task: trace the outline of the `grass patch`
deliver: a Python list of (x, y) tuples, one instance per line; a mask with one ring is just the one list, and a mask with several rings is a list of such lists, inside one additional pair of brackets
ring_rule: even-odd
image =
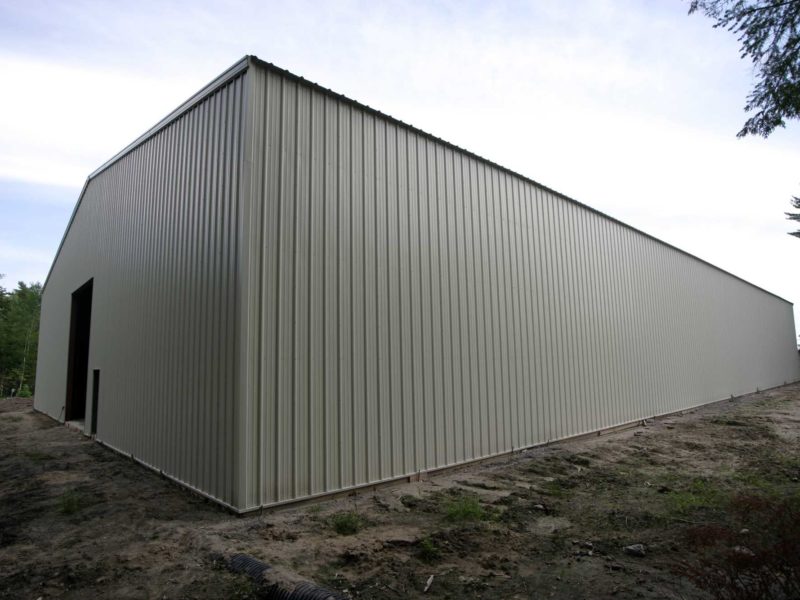
[(354, 512), (351, 512), (342, 512), (332, 515), (330, 519), (331, 526), (338, 535), (351, 535), (355, 534), (363, 528), (365, 524), (361, 516)]
[(781, 490), (790, 491), (796, 488), (800, 482), (800, 457), (793, 448), (786, 444), (771, 446), (765, 444), (753, 448), (743, 457), (742, 463), (731, 477), (734, 482), (771, 494)]
[(782, 475), (787, 478), (796, 483), (800, 480), (800, 457), (796, 456), (783, 456), (778, 459), (779, 470)]
[(449, 501), (444, 505), (445, 519), (451, 522), (481, 521), (489, 518), (489, 514), (481, 505), (476, 497), (463, 495)]
[(540, 462), (533, 462), (524, 469), (529, 473), (538, 476), (547, 476), (552, 472), (552, 468), (548, 465), (544, 464)]
[(567, 496), (570, 492), (570, 491), (578, 486), (578, 482), (572, 479), (565, 477), (559, 477), (551, 480), (544, 481), (540, 486), (542, 493), (555, 498), (561, 498)]
[(567, 491), (559, 479), (555, 479), (543, 482), (541, 486), (542, 493), (552, 497), (558, 498), (562, 497), (566, 495)]
[(681, 514), (685, 515), (699, 509), (711, 509), (718, 508), (727, 500), (727, 495), (716, 485), (706, 479), (698, 478), (691, 481), (685, 490), (672, 490), (666, 495), (667, 507), (670, 512)]
[(724, 436), (734, 436), (740, 439), (759, 440), (778, 440), (779, 438), (773, 427), (773, 421), (767, 418), (759, 417), (752, 417), (747, 419), (737, 418), (730, 416), (720, 416), (707, 420), (708, 423), (732, 429), (720, 432)]
[(630, 487), (632, 482), (643, 480), (643, 477), (638, 470), (628, 470), (624, 471), (617, 469), (603, 467), (591, 471), (587, 473), (584, 479), (593, 486), (602, 490), (609, 490), (609, 489)]
[(69, 515), (74, 514), (82, 508), (80, 495), (72, 490), (69, 490), (60, 495), (58, 504), (59, 512), (65, 515)]
[(418, 556), (423, 562), (430, 563), (438, 561), (441, 557), (441, 551), (434, 541), (429, 537), (425, 537), (418, 542)]
[(565, 463), (565, 458), (559, 455), (553, 454), (532, 459), (530, 463), (526, 465), (525, 470), (532, 474), (542, 476), (563, 475), (567, 473), (568, 463)]
[(762, 474), (757, 472), (749, 471), (740, 471), (733, 474), (731, 479), (742, 487), (761, 492), (772, 494), (777, 492), (776, 485)]

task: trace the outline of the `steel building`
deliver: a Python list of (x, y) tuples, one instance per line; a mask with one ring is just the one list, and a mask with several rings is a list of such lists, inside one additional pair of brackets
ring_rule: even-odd
[(391, 480), (682, 409), (800, 379), (791, 303), (529, 179), (253, 57), (244, 58), (95, 172), (87, 180), (44, 287), (35, 408), (59, 420), (75, 422), (86, 434), (239, 511)]

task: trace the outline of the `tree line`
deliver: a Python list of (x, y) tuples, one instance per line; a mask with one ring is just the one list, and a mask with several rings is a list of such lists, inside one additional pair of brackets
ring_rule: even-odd
[(0, 396), (16, 395), (26, 397), (31, 396), (35, 390), (35, 382), (42, 286), (38, 283), (27, 284), (18, 281), (17, 289), (8, 291), (0, 284)]

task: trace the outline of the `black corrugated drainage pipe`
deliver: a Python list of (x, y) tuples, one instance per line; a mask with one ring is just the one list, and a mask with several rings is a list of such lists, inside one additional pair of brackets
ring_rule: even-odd
[(344, 596), (319, 586), (311, 582), (303, 580), (295, 574), (273, 567), (246, 554), (235, 554), (227, 562), (228, 568), (233, 572), (246, 574), (254, 580), (260, 589), (260, 596), (268, 600), (345, 600)]

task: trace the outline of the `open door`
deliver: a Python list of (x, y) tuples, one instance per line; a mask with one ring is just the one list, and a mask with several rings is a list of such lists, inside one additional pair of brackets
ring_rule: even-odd
[(65, 411), (65, 421), (85, 421), (87, 386), (92, 299), (93, 285), (93, 278), (89, 281), (75, 291), (72, 296), (66, 396)]

